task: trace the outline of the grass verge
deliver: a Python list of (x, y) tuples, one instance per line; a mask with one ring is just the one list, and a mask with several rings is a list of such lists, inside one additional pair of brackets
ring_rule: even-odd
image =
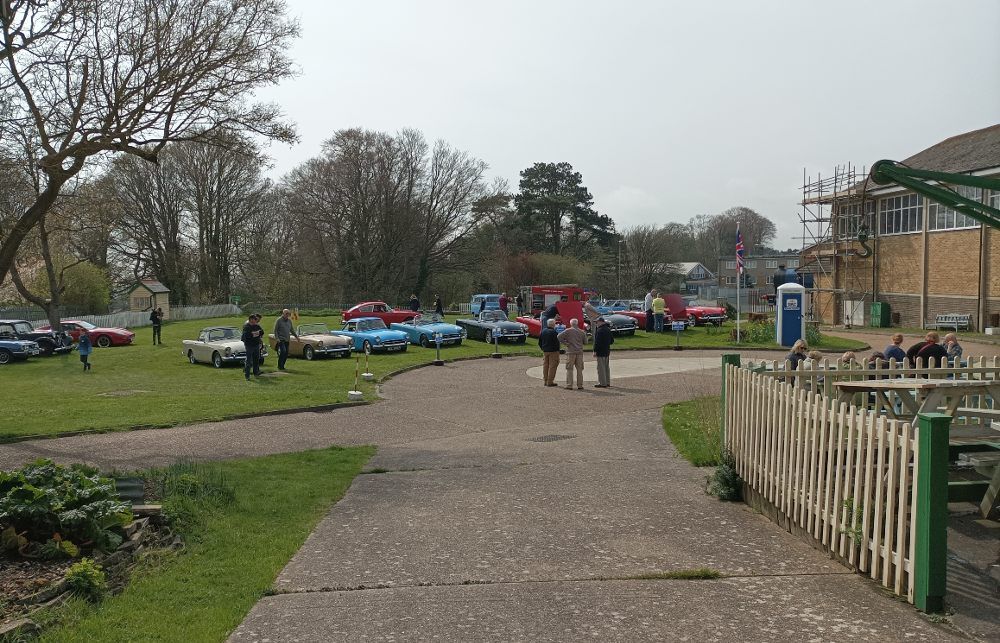
[[(149, 328), (139, 328), (135, 345), (95, 350), (91, 358), (93, 369), (84, 374), (76, 354), (33, 359), (0, 367), (0, 387), (6, 400), (18, 401), (8, 405), (0, 429), (0, 442), (80, 432), (121, 430), (138, 427), (162, 427), (250, 414), (347, 403), (347, 390), (354, 390), (355, 359), (315, 360), (289, 359), (286, 373), (275, 373), (276, 356), (269, 355), (263, 369), (267, 376), (246, 383), (239, 367), (216, 369), (207, 364), (189, 365), (182, 350), (182, 340), (196, 337), (201, 328), (216, 325), (242, 325), (242, 318), (219, 318), (167, 323), (163, 328), (163, 345), (152, 346)], [(429, 363), (435, 358), (435, 350), (411, 346), (407, 352), (372, 356), (368, 366), (377, 379), (401, 370)], [(699, 327), (682, 332), (681, 345), (686, 348), (721, 348), (730, 345), (730, 323), (721, 328)], [(676, 341), (672, 333), (653, 334), (640, 331), (635, 336), (616, 339), (613, 350), (670, 349)], [(494, 351), (492, 346), (479, 341), (466, 341), (463, 345), (441, 348), (442, 359), (449, 360), (483, 357)], [(500, 344), (501, 353), (540, 355), (535, 339), (523, 344)], [(830, 338), (821, 348), (853, 349), (864, 344), (848, 339)], [(326, 322), (331, 328), (339, 327), (335, 317), (303, 317), (302, 323)], [(361, 381), (359, 387), (368, 401), (376, 398), (375, 384)], [(745, 344), (740, 348), (778, 348), (773, 344)], [(274, 321), (265, 319), (265, 329)], [(40, 391), (46, 402), (38, 402)]]
[(373, 447), (334, 448), (199, 465), (198, 476), (223, 480), (236, 491), (234, 501), (221, 506), (216, 502), (184, 503), (185, 515), (180, 524), (187, 547), (182, 553), (141, 563), (127, 589), (95, 606), (78, 599), (48, 613), (49, 627), (40, 639), (44, 641), (222, 641), (236, 628), (253, 605), (269, 591), (277, 575), (332, 504), (342, 497), (358, 472), (375, 451)]
[(720, 398), (716, 396), (709, 396), (678, 403), (664, 405), (662, 412), (662, 419), (664, 430), (682, 456), (696, 467), (719, 465), (721, 452), (720, 413)]

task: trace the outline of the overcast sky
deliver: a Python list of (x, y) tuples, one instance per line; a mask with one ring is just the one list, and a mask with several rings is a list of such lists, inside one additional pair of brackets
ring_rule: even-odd
[(952, 135), (1000, 123), (1000, 1), (919, 0), (750, 2), (745, 0), (608, 2), (539, 0), (507, 2), (423, 0), (399, 1), (288, 0), (291, 14), (301, 20), (303, 35), (291, 52), (302, 74), (261, 95), (279, 103), (298, 127), (302, 142), (294, 147), (271, 146), (275, 179), (320, 151), (320, 144), (340, 128), (357, 127), (392, 132), (406, 127), (420, 129), (429, 140), (442, 139), (488, 162), (491, 175), (505, 178), (515, 191), (520, 171), (538, 161), (570, 162), (594, 195), (596, 208), (614, 219), (619, 229), (641, 223), (662, 224), (743, 204), (776, 221), (779, 247), (800, 247), (799, 203), (803, 172), (831, 174), (836, 164), (868, 165), (881, 158), (902, 159)]

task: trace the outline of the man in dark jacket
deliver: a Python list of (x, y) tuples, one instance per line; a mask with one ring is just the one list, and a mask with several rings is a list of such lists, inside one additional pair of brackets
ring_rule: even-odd
[(260, 375), (260, 357), (262, 340), (264, 333), (263, 328), (259, 325), (260, 315), (252, 314), (248, 317), (247, 323), (243, 327), (241, 340), (244, 344), (246, 353), (244, 369), (245, 377), (248, 382), (251, 378), (251, 371), (255, 377)]
[(544, 386), (557, 386), (554, 380), (557, 373), (560, 359), (560, 343), (558, 337), (558, 333), (555, 329), (555, 320), (551, 319), (543, 326), (539, 336), (538, 344), (543, 353), (543, 374)]
[(597, 364), (598, 384), (594, 386), (597, 388), (606, 388), (610, 387), (610, 355), (611, 345), (614, 341), (611, 331), (610, 325), (601, 317), (595, 321), (596, 327), (594, 334), (594, 353)]
[(284, 371), (288, 355), (290, 340), (293, 335), (298, 340), (299, 338), (293, 326), (291, 319), (291, 311), (287, 308), (282, 310), (282, 314), (276, 320), (273, 332), (275, 339), (277, 352), (278, 370)]
[(420, 302), (416, 294), (412, 294), (409, 303), (409, 307), (411, 311), (416, 312), (420, 312)]
[(443, 321), (444, 319), (443, 303), (441, 299), (440, 295), (436, 294), (434, 300), (435, 316), (438, 321)]
[(940, 366), (943, 360), (947, 360), (948, 356), (947, 350), (938, 343), (940, 338), (938, 332), (931, 331), (926, 334), (924, 341), (914, 345), (907, 351), (906, 355), (912, 367), (917, 367), (917, 359), (922, 360), (922, 366), (933, 368)]
[(150, 314), (150, 321), (152, 325), (153, 335), (153, 345), (162, 344), (161, 336), (162, 322), (164, 314), (161, 307), (152, 310)]
[(541, 313), (540, 318), (543, 330), (547, 325), (547, 321), (551, 319), (554, 320), (559, 314), (557, 305), (553, 303)]

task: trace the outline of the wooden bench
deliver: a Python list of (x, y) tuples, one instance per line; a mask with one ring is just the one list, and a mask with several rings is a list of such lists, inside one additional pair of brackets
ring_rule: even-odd
[(936, 316), (934, 323), (929, 323), (926, 325), (928, 328), (941, 329), (941, 328), (959, 330), (969, 330), (971, 319), (971, 315), (967, 314), (942, 314)]

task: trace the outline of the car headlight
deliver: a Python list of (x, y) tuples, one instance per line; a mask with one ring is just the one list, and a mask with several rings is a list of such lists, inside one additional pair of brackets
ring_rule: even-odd
[(527, 325), (522, 323), (521, 325), (520, 323), (520, 327), (523, 333), (528, 331), (528, 327)]
[(232, 355), (232, 351), (231, 347), (226, 347), (224, 352), (228, 356)]
[(467, 330), (463, 327), (462, 326), (460, 333), (460, 334), (463, 339), (468, 337), (468, 335)]
[(375, 343), (380, 344), (382, 343), (382, 338), (378, 335), (376, 335), (374, 339)]
[(317, 342), (317, 346), (320, 348), (322, 348), (324, 344), (322, 340), (320, 340)]

